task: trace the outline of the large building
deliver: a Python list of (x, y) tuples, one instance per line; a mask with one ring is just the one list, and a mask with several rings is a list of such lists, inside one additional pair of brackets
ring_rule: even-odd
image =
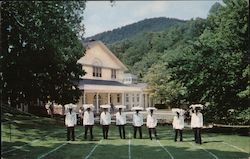
[(94, 41), (87, 43), (85, 55), (79, 59), (77, 63), (81, 64), (83, 69), (86, 73), (82, 78), (80, 82), (78, 88), (82, 91), (82, 95), (78, 103), (78, 107), (82, 106), (82, 104), (94, 104), (97, 112), (100, 110), (100, 105), (104, 104), (123, 105), (129, 110), (134, 106), (140, 106), (144, 108), (148, 107), (153, 105), (153, 100), (149, 95), (150, 91), (146, 83), (137, 83), (137, 79), (134, 75), (126, 73), (128, 69), (105, 45), (100, 41)]

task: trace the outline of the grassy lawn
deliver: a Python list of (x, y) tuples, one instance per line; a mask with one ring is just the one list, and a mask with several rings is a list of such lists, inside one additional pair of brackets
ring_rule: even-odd
[[(158, 159), (222, 159), (245, 159), (249, 158), (250, 142), (250, 137), (233, 134), (211, 133), (205, 132), (202, 134), (203, 144), (201, 145), (194, 144), (192, 131), (189, 129), (184, 130), (184, 142), (173, 142), (174, 133), (170, 126), (158, 126), (157, 129), (159, 140), (149, 140), (147, 128), (143, 126), (143, 139), (133, 139), (133, 130), (131, 125), (126, 125), (126, 139), (120, 139), (118, 131), (115, 125), (111, 126), (108, 140), (103, 140), (101, 127), (97, 124), (94, 128), (94, 141), (84, 140), (83, 137), (83, 126), (77, 126), (76, 131), (76, 141), (66, 141), (66, 130), (62, 121), (58, 121), (48, 118), (37, 118), (30, 120), (30, 117), (20, 116), (16, 117), (11, 126), (11, 131), (12, 135), (10, 141), (9, 132), (9, 124), (2, 122), (1, 126), (2, 130), (1, 136), (2, 140), (2, 149), (1, 154), (2, 158), (10, 159), (19, 158), (28, 158), (67, 159), (73, 158), (110, 159), (114, 158), (125, 159), (149, 159), (153, 158)], [(9, 120), (13, 120), (13, 116), (7, 116)]]

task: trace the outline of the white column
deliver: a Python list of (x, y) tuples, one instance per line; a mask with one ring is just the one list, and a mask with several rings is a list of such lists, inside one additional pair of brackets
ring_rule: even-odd
[(97, 102), (96, 100), (97, 108), (97, 113), (99, 113), (99, 93), (96, 93), (96, 98)]
[(141, 92), (139, 95), (139, 104), (142, 108), (143, 106), (143, 94)]
[(123, 91), (122, 96), (122, 105), (125, 105), (125, 93)]
[(145, 94), (145, 106), (147, 109), (148, 105), (148, 94)]
[(86, 93), (84, 91), (83, 96), (83, 104), (86, 104)]

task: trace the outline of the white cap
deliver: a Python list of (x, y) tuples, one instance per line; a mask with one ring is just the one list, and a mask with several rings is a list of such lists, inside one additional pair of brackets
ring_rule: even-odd
[(108, 105), (100, 105), (101, 108), (110, 108), (112, 106)]
[(116, 105), (115, 108), (120, 109), (120, 108), (125, 109), (127, 107), (123, 105)]
[(135, 106), (134, 108), (133, 106), (131, 110), (143, 110), (143, 108), (139, 106)]
[(77, 107), (77, 105), (71, 103), (69, 104), (64, 105), (65, 109), (72, 109)]
[(157, 110), (157, 108), (153, 107), (149, 107), (145, 109), (148, 111), (153, 110)]
[(90, 108), (91, 109), (93, 110), (94, 109), (94, 105), (92, 104), (83, 104), (83, 108), (86, 109)]
[(193, 104), (189, 106), (191, 107), (189, 108), (196, 109), (194, 108), (199, 108), (203, 109), (203, 105), (201, 104)]

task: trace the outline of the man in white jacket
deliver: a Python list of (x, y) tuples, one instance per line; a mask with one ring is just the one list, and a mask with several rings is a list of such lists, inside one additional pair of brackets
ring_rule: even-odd
[(121, 138), (125, 139), (125, 129), (126, 119), (126, 115), (123, 111), (122, 113), (122, 107), (119, 107), (118, 110), (119, 110), (116, 114), (116, 125), (118, 126), (119, 130), (120, 138), (123, 139)]
[(197, 108), (195, 108), (195, 113), (192, 113), (191, 120), (191, 128), (193, 128), (194, 132), (195, 142), (199, 144), (202, 144), (201, 137), (201, 130), (203, 126), (203, 116), (199, 109)]
[(74, 110), (71, 108), (69, 108), (69, 112), (66, 113), (65, 120), (65, 124), (67, 128), (67, 141), (69, 141), (71, 139), (73, 142), (75, 139), (75, 133), (74, 129), (76, 124), (77, 124), (77, 117), (75, 112), (71, 110)]
[(179, 111), (174, 112), (177, 114), (174, 116), (174, 117), (172, 125), (173, 125), (173, 129), (175, 130), (175, 138), (174, 140), (176, 143), (178, 134), (179, 132), (180, 136), (180, 140), (182, 143), (183, 139), (182, 134), (184, 126), (184, 117), (181, 113), (180, 115), (181, 112)]
[(140, 138), (141, 140), (142, 138), (142, 132), (141, 128), (143, 124), (143, 117), (141, 113), (139, 113), (139, 110), (136, 110), (136, 113), (133, 114), (133, 120), (134, 134), (134, 138), (136, 138), (137, 128), (139, 130)]
[(90, 130), (90, 134), (91, 140), (93, 139), (93, 135), (92, 131), (94, 123), (94, 114), (90, 107), (87, 107), (85, 112), (84, 113), (83, 120), (83, 124), (85, 127), (85, 132), (84, 139), (87, 139), (87, 135), (88, 129)]
[(103, 133), (103, 137), (104, 139), (108, 139), (108, 136), (109, 126), (111, 123), (111, 116), (109, 112), (108, 113), (108, 108), (102, 108), (105, 110), (101, 113), (100, 118), (100, 124), (102, 125)]
[(157, 119), (155, 115), (153, 113), (154, 110), (157, 110), (154, 108), (150, 109), (149, 107), (148, 111), (150, 112), (147, 116), (147, 122), (146, 124), (148, 128), (149, 132), (149, 136), (152, 141), (152, 132), (153, 130), (156, 140), (157, 138), (156, 129), (157, 123)]

